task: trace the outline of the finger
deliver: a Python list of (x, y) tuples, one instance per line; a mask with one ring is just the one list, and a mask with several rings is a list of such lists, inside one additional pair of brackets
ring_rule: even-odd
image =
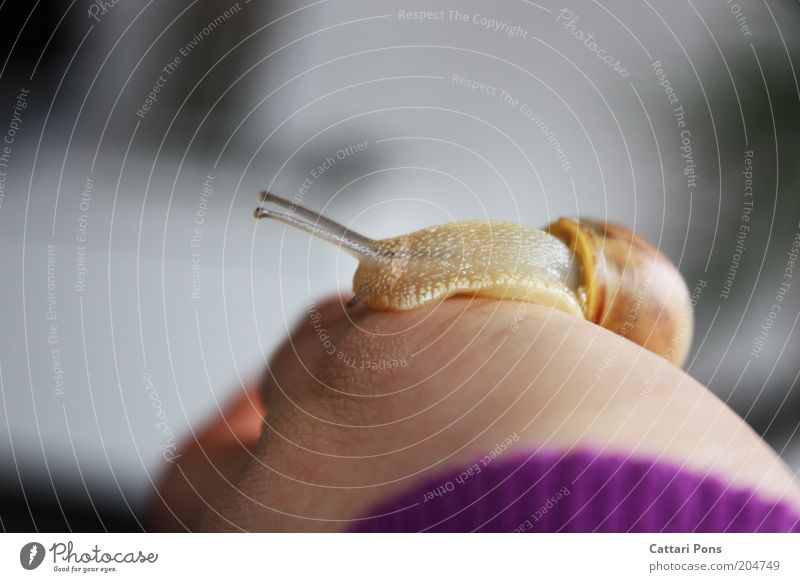
[(223, 411), (183, 444), (159, 481), (158, 489), (151, 501), (147, 514), (150, 529), (156, 531), (197, 531), (202, 516), (230, 485), (251, 459), (253, 449), (262, 431), (266, 411), (261, 396), (261, 382), (256, 382), (245, 388)]
[[(798, 494), (784, 465), (744, 423), (708, 391), (676, 367), (620, 337), (584, 321), (539, 306), (503, 301), (452, 299), (433, 307), (406, 312), (378, 312), (359, 308), (351, 314), (334, 300), (311, 311), (273, 361), (266, 391), (271, 413), (251, 464), (242, 474), (239, 493), (229, 495), (222, 507), (227, 524), (211, 519), (208, 526), (274, 530), (339, 529), (377, 500), (409, 486), (427, 474), (470, 463), (513, 433), (520, 437), (515, 447), (568, 449), (575, 446), (607, 450), (624, 450), (674, 461), (697, 470), (718, 472), (737, 483), (760, 488), (774, 496)], [(350, 358), (372, 362), (407, 359), (404, 367), (349, 365)]]

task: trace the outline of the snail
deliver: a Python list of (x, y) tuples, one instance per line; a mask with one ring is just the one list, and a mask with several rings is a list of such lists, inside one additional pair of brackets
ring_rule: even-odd
[[(349, 306), (361, 301), (378, 310), (406, 310), (418, 308), (456, 295), (469, 295), (542, 304), (584, 318), (636, 343), (679, 366), (684, 362), (691, 343), (693, 327), (693, 312), (687, 287), (676, 267), (649, 242), (625, 227), (588, 220), (558, 219), (543, 230), (509, 222), (482, 220), (460, 221), (422, 229), (405, 235), (379, 240), (370, 239), (291, 201), (262, 191), (262, 204), (253, 212), (256, 218), (272, 218), (338, 245), (360, 262), (353, 279), (354, 297)], [(267, 209), (268, 202), (280, 210)]]

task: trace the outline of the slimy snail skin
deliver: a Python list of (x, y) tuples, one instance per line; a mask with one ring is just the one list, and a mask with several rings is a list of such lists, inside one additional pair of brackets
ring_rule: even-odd
[[(272, 218), (338, 245), (360, 261), (353, 282), (354, 298), (350, 304), (362, 301), (374, 309), (399, 311), (418, 308), (459, 294), (536, 303), (584, 318), (616, 333), (679, 365), (685, 360), (692, 339), (693, 315), (688, 290), (677, 268), (650, 243), (624, 227), (592, 221), (561, 218), (542, 230), (508, 222), (479, 220), (453, 222), (386, 239), (372, 240), (299, 205), (265, 192), (261, 194), (262, 205), (255, 210), (255, 218)], [(279, 210), (267, 209), (270, 202)]]

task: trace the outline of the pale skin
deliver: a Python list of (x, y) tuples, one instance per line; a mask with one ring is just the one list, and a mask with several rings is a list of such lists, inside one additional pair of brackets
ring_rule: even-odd
[[(168, 474), (161, 489), (164, 503), (154, 503), (151, 515), (154, 529), (252, 531), (342, 531), (382, 499), (412, 486), (425, 476), (469, 465), (512, 434), (520, 436), (514, 449), (567, 451), (575, 447), (663, 459), (700, 474), (710, 473), (737, 487), (750, 487), (765, 499), (785, 501), (800, 509), (800, 493), (794, 475), (773, 450), (718, 398), (683, 371), (643, 348), (580, 318), (531, 303), (460, 297), (407, 312), (374, 311), (364, 305), (348, 310), (342, 297), (326, 301), (303, 320), (272, 360), (263, 382), (243, 395), (190, 445)], [(407, 365), (382, 369), (362, 368), (362, 362), (405, 361)], [(325, 329), (331, 343), (320, 342), (319, 329)]]

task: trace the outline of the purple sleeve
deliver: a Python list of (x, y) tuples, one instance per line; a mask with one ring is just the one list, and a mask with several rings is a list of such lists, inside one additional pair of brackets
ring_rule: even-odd
[(766, 500), (752, 490), (728, 485), (715, 476), (694, 473), (666, 462), (583, 450), (566, 453), (506, 453), (495, 458), (483, 457), (470, 466), (434, 477), (378, 505), (351, 526), (351, 532), (472, 532), (800, 532), (800, 513), (788, 503)]

